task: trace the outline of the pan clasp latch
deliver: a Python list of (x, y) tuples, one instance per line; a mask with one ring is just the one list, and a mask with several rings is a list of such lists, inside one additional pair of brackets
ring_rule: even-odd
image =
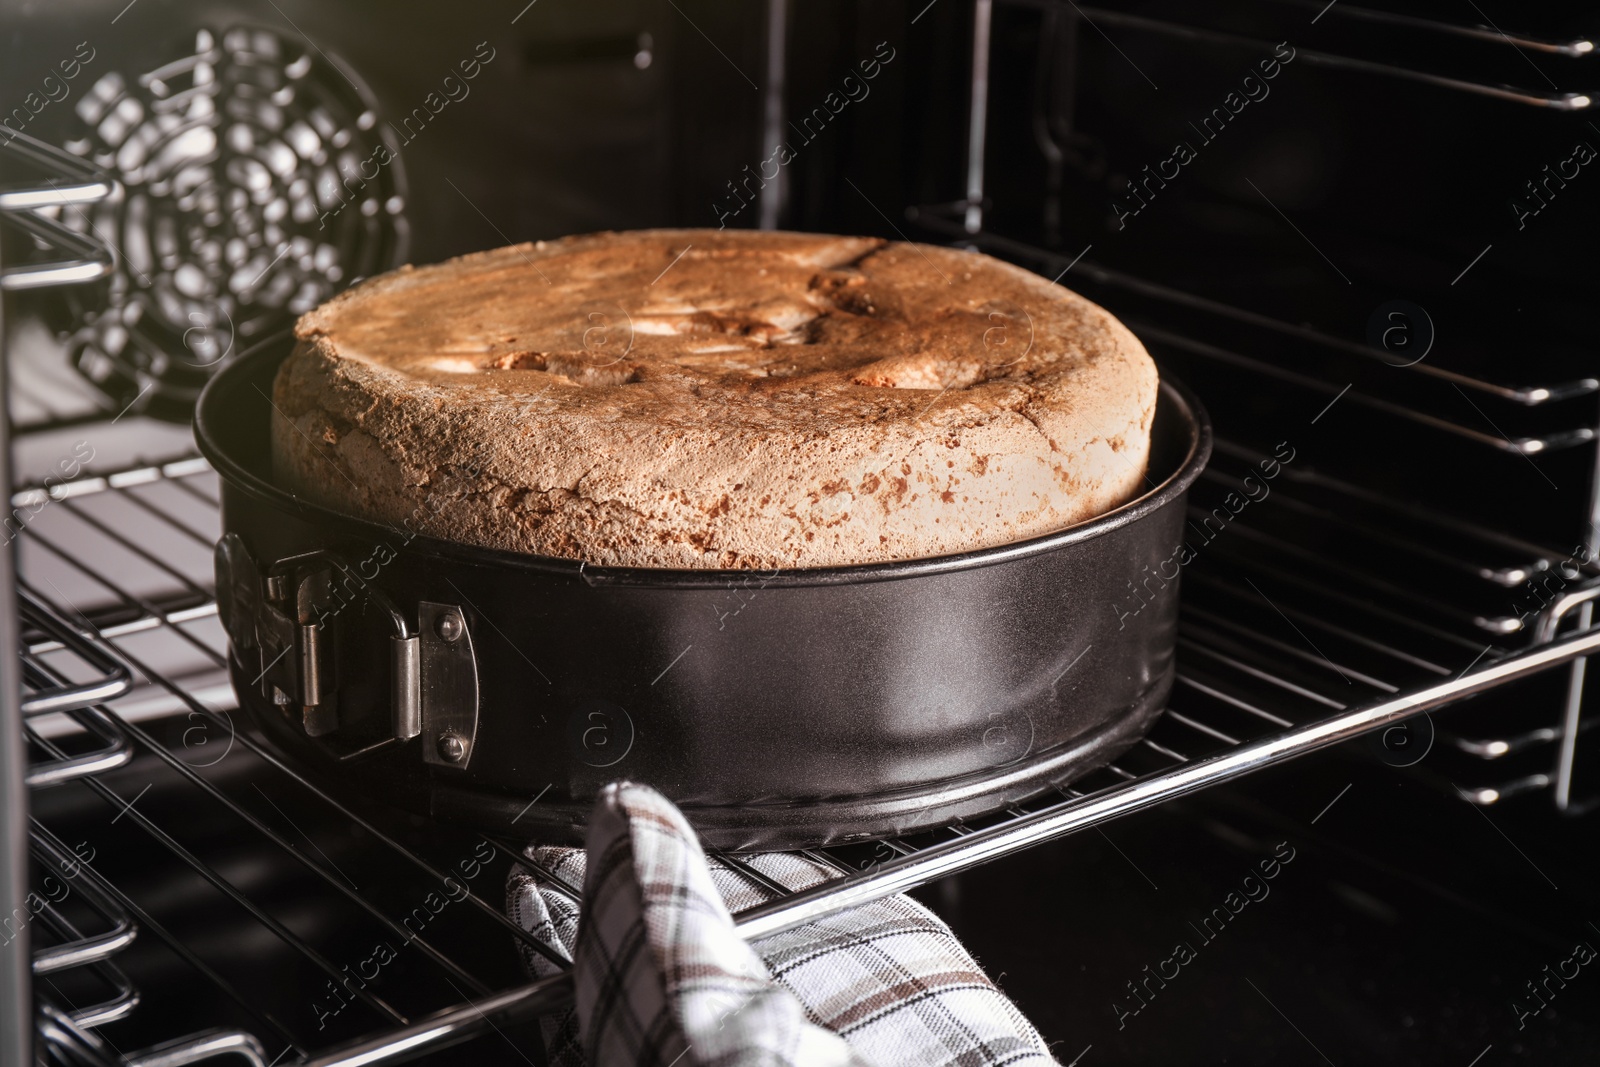
[(215, 553), (218, 609), (240, 665), (257, 667), (253, 682), (287, 717), (299, 722), (308, 736), (321, 737), (339, 729), (339, 718), (331, 659), (331, 643), (323, 615), (330, 596), (329, 569), (292, 568), (293, 559), (278, 562), (264, 576), (238, 535), (229, 533), (219, 544)]
[(354, 724), (340, 722), (337, 656), (342, 643), (333, 637), (344, 608), (360, 596), (369, 599), (391, 622), (389, 646), (390, 737), (340, 758), (355, 758), (385, 746), (421, 737), (424, 762), (462, 770), (470, 763), (477, 737), (479, 692), (473, 642), (464, 611), (457, 605), (424, 601), (418, 604), (418, 625), (413, 626), (383, 591), (363, 579), (336, 554), (320, 550), (279, 560), (262, 570), (237, 534), (229, 533), (219, 544), (215, 553), (218, 609), (240, 666), (259, 669), (252, 683), (311, 737), (322, 737)]
[(423, 758), (427, 763), (462, 769), (469, 763), (475, 745), (478, 725), (479, 687), (472, 637), (463, 610), (457, 605), (424, 601), (418, 604), (420, 656), (420, 725), (423, 736)]

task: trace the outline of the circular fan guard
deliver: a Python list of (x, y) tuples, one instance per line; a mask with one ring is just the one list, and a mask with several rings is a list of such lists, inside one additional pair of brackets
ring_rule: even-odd
[(93, 291), (68, 294), (72, 363), (122, 408), (187, 422), (200, 389), (219, 365), (242, 347), (288, 324), (353, 281), (399, 264), (406, 253), (405, 181), (397, 147), (378, 123), (373, 95), (343, 66), (271, 29), (239, 26), (219, 33), (200, 29), (191, 53), (129, 81), (116, 71), (99, 78), (78, 106), (83, 135), (65, 146), (115, 174), (123, 187), (118, 195), (89, 209), (64, 212), (62, 221), (113, 246), (119, 263), (107, 282)]

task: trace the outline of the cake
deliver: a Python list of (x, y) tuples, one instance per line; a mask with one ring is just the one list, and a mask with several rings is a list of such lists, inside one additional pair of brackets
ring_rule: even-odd
[(1143, 491), (1158, 384), (1156, 369), (1138, 340), (1104, 309), (1036, 275), (975, 252), (866, 238), (749, 231), (657, 230), (590, 235), (518, 245), (382, 275), (358, 285), (298, 320), (295, 347), (275, 378), (272, 427), (274, 478), (297, 494), (341, 511), (447, 540), (610, 566), (691, 569), (812, 568), (931, 557), (1011, 543), (1064, 529), (1121, 505)]

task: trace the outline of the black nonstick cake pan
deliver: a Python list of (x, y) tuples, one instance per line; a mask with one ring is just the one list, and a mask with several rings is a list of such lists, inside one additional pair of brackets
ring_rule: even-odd
[(284, 337), (260, 345), (221, 371), (199, 399), (195, 437), (221, 478), (223, 538), (217, 549), (219, 610), (230, 639), (230, 670), (243, 711), (270, 744), (322, 782), (505, 837), (549, 841), (579, 840), (594, 795), (609, 780), (648, 782), (676, 803), (713, 848), (782, 849), (910, 832), (997, 810), (1089, 772), (1134, 743), (1160, 713), (1172, 683), (1178, 606), (1176, 568), (1188, 491), (1211, 453), (1210, 423), (1196, 399), (1176, 381), (1162, 381), (1145, 494), (1108, 514), (1047, 536), (956, 555), (858, 566), (756, 572), (601, 567), (444, 541), (304, 502), (272, 482), (269, 440), (273, 376), (294, 342)]

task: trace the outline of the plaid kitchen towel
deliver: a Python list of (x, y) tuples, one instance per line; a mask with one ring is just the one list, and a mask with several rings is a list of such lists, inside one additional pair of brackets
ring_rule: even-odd
[[(889, 897), (747, 945), (736, 932), (729, 914), (774, 895), (749, 873), (706, 858), (679, 811), (648, 787), (624, 783), (605, 789), (590, 824), (586, 850), (546, 847), (529, 850), (531, 869), (513, 869), (508, 888), (510, 914), (519, 924), (574, 963), (578, 1008), (544, 1024), (552, 1064), (560, 1067), (641, 1065), (703, 1067), (919, 1064), (928, 1067), (1048, 1067), (1055, 1064), (1039, 1034), (984, 973), (943, 922), (907, 896)], [(840, 874), (800, 855), (776, 853), (743, 858), (761, 877), (801, 890)], [(523, 946), (534, 974), (552, 974), (555, 966)], [(573, 894), (581, 884), (583, 917)]]

